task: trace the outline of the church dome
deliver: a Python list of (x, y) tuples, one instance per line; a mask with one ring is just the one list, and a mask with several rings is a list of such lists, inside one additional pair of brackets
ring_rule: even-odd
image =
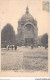
[(22, 21), (28, 21), (26, 20), (33, 21), (34, 20), (33, 17), (29, 12), (28, 6), (27, 5), (26, 12), (21, 18)]

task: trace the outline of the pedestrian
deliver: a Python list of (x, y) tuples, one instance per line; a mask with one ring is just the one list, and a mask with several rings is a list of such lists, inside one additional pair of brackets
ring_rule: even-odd
[(33, 49), (33, 44), (31, 44), (31, 49)]
[(7, 52), (9, 49), (9, 45), (7, 45)]
[(17, 45), (15, 45), (15, 50), (17, 50)]
[(13, 44), (12, 46), (12, 51), (13, 49)]

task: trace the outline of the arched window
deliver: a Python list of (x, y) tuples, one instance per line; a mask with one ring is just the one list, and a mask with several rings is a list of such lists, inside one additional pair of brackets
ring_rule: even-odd
[(31, 30), (33, 26), (30, 24), (28, 24), (26, 25), (27, 31), (30, 31)]

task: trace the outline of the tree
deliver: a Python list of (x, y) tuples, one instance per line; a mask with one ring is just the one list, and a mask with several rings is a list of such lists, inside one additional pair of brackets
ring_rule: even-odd
[(16, 38), (15, 33), (11, 24), (8, 24), (2, 29), (1, 34), (1, 41), (8, 42), (12, 44), (15, 44), (16, 42)]
[(48, 47), (48, 34), (46, 33), (42, 36), (41, 41), (42, 45), (46, 48)]

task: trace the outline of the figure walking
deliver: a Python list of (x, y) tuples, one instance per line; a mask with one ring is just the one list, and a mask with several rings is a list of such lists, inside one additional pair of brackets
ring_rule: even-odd
[(33, 49), (33, 44), (31, 44), (31, 49)]
[(7, 52), (9, 49), (9, 45), (7, 45)]
[(13, 44), (12, 46), (12, 51), (13, 49)]
[(17, 50), (17, 45), (15, 45), (15, 50)]

